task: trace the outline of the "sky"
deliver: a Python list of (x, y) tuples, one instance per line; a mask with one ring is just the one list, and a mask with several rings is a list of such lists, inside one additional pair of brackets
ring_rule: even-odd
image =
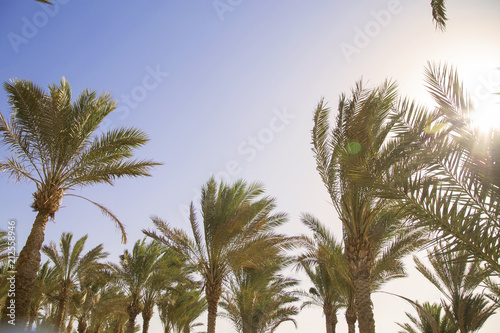
[[(303, 212), (313, 213), (340, 238), (341, 226), (316, 169), (311, 147), (312, 112), (322, 97), (334, 111), (340, 94), (348, 92), (361, 78), (368, 87), (375, 87), (386, 79), (397, 81), (402, 94), (423, 103), (430, 103), (424, 85), (424, 69), (427, 62), (445, 62), (457, 66), (479, 108), (491, 104), (490, 94), (500, 86), (500, 45), (498, 41), (500, 2), (493, 0), (456, 0), (447, 2), (447, 32), (436, 31), (431, 15), (430, 1), (402, 0), (315, 1), (297, 0), (233, 0), (99, 1), (57, 0), (52, 7), (29, 0), (3, 0), (0, 5), (0, 80), (4, 82), (13, 78), (28, 79), (45, 88), (65, 77), (71, 85), (75, 97), (84, 89), (112, 93), (118, 107), (103, 123), (102, 130), (132, 125), (148, 133), (151, 142), (136, 154), (165, 164), (154, 169), (150, 178), (117, 180), (115, 186), (99, 185), (74, 192), (107, 206), (126, 226), (129, 242), (124, 245), (115, 226), (92, 205), (80, 199), (65, 197), (54, 221), (46, 226), (46, 242), (58, 241), (62, 233), (70, 231), (78, 238), (88, 233), (87, 250), (103, 242), (113, 261), (143, 235), (141, 229), (153, 227), (149, 217), (159, 216), (175, 227), (189, 229), (185, 211), (190, 202), (199, 200), (199, 189), (211, 176), (231, 182), (240, 178), (264, 183), (267, 194), (278, 199), (277, 211), (288, 212), (289, 221), (282, 230), (291, 235), (308, 232), (298, 219)], [(35, 216), (31, 209), (33, 184), (16, 184), (0, 174), (0, 229), (5, 229), (11, 220), (15, 220), (19, 251), (24, 244)], [(411, 306), (394, 296), (378, 293), (373, 295), (376, 325), (378, 332), (395, 332), (399, 329), (394, 322), (406, 322), (405, 311), (413, 312)], [(384, 289), (420, 301), (437, 301), (441, 295), (416, 272), (408, 258), (409, 278), (388, 283)], [(289, 323), (283, 325), (277, 332), (321, 332), (325, 330), (321, 309), (310, 308), (300, 312), (297, 330)], [(498, 313), (484, 325), (481, 333), (496, 333), (500, 324)], [(0, 110), (7, 118), (11, 111), (3, 88), (0, 92)], [(219, 317), (217, 324), (218, 332), (234, 332), (229, 322)], [(343, 313), (339, 313), (338, 332), (346, 331)], [(159, 319), (154, 319), (151, 332), (160, 331)], [(9, 155), (4, 146), (0, 147), (0, 157)]]

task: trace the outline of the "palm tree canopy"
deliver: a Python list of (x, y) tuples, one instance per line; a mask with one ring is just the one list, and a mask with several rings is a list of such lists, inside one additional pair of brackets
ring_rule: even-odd
[[(3, 84), (13, 111), (8, 122), (0, 112), (0, 132), (1, 140), (12, 154), (0, 162), (0, 171), (7, 172), (15, 181), (27, 180), (37, 184), (32, 207), (36, 211), (48, 211), (52, 217), (59, 207), (61, 199), (65, 193), (78, 187), (100, 183), (112, 184), (115, 179), (125, 177), (150, 176), (149, 170), (158, 163), (148, 160), (132, 159), (132, 152), (146, 143), (148, 139), (144, 132), (133, 128), (119, 128), (97, 135), (98, 127), (106, 116), (115, 109), (116, 104), (108, 93), (97, 96), (96, 91), (84, 90), (73, 102), (71, 87), (64, 77), (58, 85), (52, 84), (47, 92), (29, 80), (14, 79)], [(125, 240), (123, 227), (116, 217), (103, 207), (98, 206), (118, 224)]]
[(84, 248), (84, 246), (88, 236), (86, 235), (76, 241), (72, 247), (72, 241), (73, 235), (70, 233), (62, 233), (60, 241), (60, 253), (57, 249), (56, 243), (52, 242), (48, 245), (43, 246), (42, 251), (52, 262), (54, 264), (54, 268), (60, 282), (67, 282), (73, 284), (77, 282), (79, 277), (90, 274), (95, 274), (106, 267), (106, 264), (100, 263), (99, 261), (107, 257), (108, 253), (103, 251), (103, 245), (101, 244), (82, 255)]
[(229, 186), (222, 182), (218, 185), (213, 177), (202, 187), (201, 208), (203, 223), (200, 229), (193, 203), (190, 208), (190, 220), (194, 239), (190, 238), (183, 230), (172, 228), (158, 217), (152, 219), (157, 228), (163, 235), (159, 235), (152, 231), (142, 230), (145, 234), (160, 241), (183, 255), (203, 275), (222, 282), (229, 272), (247, 266), (257, 267), (269, 257), (282, 249), (294, 245), (291, 238), (273, 233), (273, 229), (284, 223), (287, 219), (286, 214), (282, 213), (271, 214), (276, 205), (274, 199), (269, 197), (257, 198), (264, 193), (263, 186), (258, 183), (248, 184), (241, 180)]
[(484, 134), (471, 120), (475, 111), (470, 99), (454, 68), (449, 66), (429, 63), (426, 72), (427, 88), (438, 106), (431, 111), (407, 101), (401, 102), (400, 113), (395, 118), (393, 146), (398, 147), (399, 155), (404, 157), (389, 171), (384, 179), (380, 178), (377, 186), (381, 187), (380, 195), (397, 200), (401, 204), (400, 208), (417, 224), (437, 233), (440, 239), (445, 239), (445, 251), (466, 251), (461, 253), (470, 261), (480, 260), (496, 275), (500, 274), (500, 193), (500, 148), (499, 133), (497, 129)]
[(433, 252), (429, 252), (428, 257), (433, 270), (427, 268), (416, 256), (414, 259), (418, 271), (437, 288), (438, 288), (447, 300), (442, 302), (442, 306), (446, 312), (446, 316), (460, 329), (460, 332), (474, 332), (480, 329), (487, 319), (495, 313), (496, 305), (489, 304), (486, 295), (477, 292), (485, 279), (485, 274), (480, 268), (478, 263), (463, 261), (463, 253), (459, 252), (444, 252), (438, 249)]
[(274, 229), (284, 223), (288, 219), (285, 213), (271, 213), (276, 206), (275, 199), (266, 196), (262, 197), (264, 190), (262, 185), (258, 183), (247, 184), (244, 180), (239, 180), (229, 186), (223, 182), (217, 183), (213, 177), (202, 187), (201, 204), (201, 212), (203, 219), (203, 226), (199, 226), (193, 202), (190, 207), (190, 222), (194, 240), (189, 237), (183, 230), (172, 228), (159, 218), (152, 218), (153, 222), (162, 235), (152, 231), (142, 230), (145, 234), (163, 243), (183, 256), (203, 277), (205, 293), (208, 307), (208, 320), (207, 331), (211, 333), (215, 332), (218, 303), (222, 294), (224, 281), (228, 279), (230, 273), (246, 267), (258, 268), (265, 264), (269, 259), (283, 250), (294, 246), (294, 238), (275, 233)]
[(126, 293), (128, 297), (138, 299), (142, 296), (147, 284), (161, 268), (160, 265), (164, 250), (160, 243), (153, 240), (147, 244), (145, 238), (137, 241), (134, 245), (132, 252), (125, 250), (123, 254), (120, 257), (120, 267), (116, 266), (114, 271), (124, 292)]
[[(409, 313), (405, 313), (412, 324), (408, 323), (403, 324), (397, 323), (403, 330), (398, 333), (458, 333), (458, 328), (450, 318), (446, 316), (441, 305), (439, 304), (431, 304), (427, 302), (421, 305), (422, 311), (418, 311), (418, 318)], [(435, 321), (430, 322), (431, 317)], [(417, 302), (416, 304), (420, 306)], [(425, 314), (422, 312), (425, 311)]]
[(228, 290), (223, 296), (221, 306), (225, 311), (224, 316), (231, 320), (238, 332), (259, 333), (272, 332), (280, 325), (285, 322), (289, 321), (296, 325), (294, 317), (298, 314), (299, 310), (293, 303), (299, 300), (297, 291), (293, 289), (298, 285), (298, 281), (292, 278), (281, 276), (279, 272), (289, 260), (284, 257), (278, 256), (273, 261), (261, 268), (245, 268), (238, 270), (230, 281)]

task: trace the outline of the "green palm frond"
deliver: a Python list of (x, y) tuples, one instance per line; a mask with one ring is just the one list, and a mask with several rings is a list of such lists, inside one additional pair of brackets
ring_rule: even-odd
[(406, 101), (395, 132), (397, 136), (393, 145), (398, 145), (402, 156), (407, 156), (399, 162), (399, 166), (388, 173), (392, 178), (386, 177), (380, 191), (381, 195), (398, 200), (402, 203), (401, 208), (421, 226), (425, 226), (438, 234), (440, 238), (446, 240), (444, 251), (467, 250), (464, 254), (471, 262), (478, 259), (484, 262), (497, 274), (500, 270), (500, 254), (497, 250), (500, 246), (500, 186), (498, 168), (493, 145), (481, 135), (471, 122), (471, 118), (475, 111), (455, 69), (449, 66), (429, 63), (426, 72), (428, 88), (438, 106), (431, 112)]
[(83, 199), (93, 204), (99, 208), (104, 215), (109, 217), (110, 219), (114, 221), (117, 227), (120, 231), (122, 235), (122, 243), (126, 243), (127, 239), (126, 230), (125, 232), (125, 227), (113, 213), (108, 209), (102, 205), (89, 199), (85, 197), (73, 194), (65, 194), (68, 196), (72, 196), (77, 197), (81, 199)]
[(213, 318), (217, 315), (213, 311), (222, 292), (224, 283), (228, 281), (231, 273), (246, 268), (259, 269), (268, 263), (270, 259), (285, 249), (292, 249), (297, 239), (276, 233), (274, 229), (284, 223), (287, 219), (287, 215), (283, 213), (271, 213), (276, 206), (275, 199), (263, 195), (264, 191), (262, 184), (258, 183), (248, 184), (241, 179), (229, 185), (223, 182), (217, 183), (213, 177), (202, 186), (200, 207), (203, 224), (198, 223), (193, 203), (190, 209), (190, 224), (195, 239), (191, 239), (183, 230), (172, 228), (159, 218), (152, 218), (153, 223), (159, 232), (143, 230), (145, 234), (169, 247), (187, 260), (203, 277), (204, 287), (209, 305), (209, 318)]
[(227, 293), (223, 295), (221, 306), (225, 311), (222, 315), (230, 320), (239, 331), (262, 332), (273, 332), (281, 323), (289, 321), (296, 323), (294, 318), (298, 313), (298, 309), (293, 303), (298, 301), (298, 294), (293, 288), (297, 286), (298, 281), (294, 279), (281, 276), (278, 272), (287, 261), (279, 256), (274, 256), (274, 260), (269, 261), (267, 265), (260, 268), (246, 268), (236, 271), (234, 278), (230, 281)]
[(446, 14), (445, 0), (431, 0), (432, 16), (437, 28), (443, 31), (445, 30), (446, 24), (447, 19)]
[(478, 263), (472, 263), (462, 259), (464, 254), (457, 252), (444, 252), (436, 248), (434, 252), (429, 252), (428, 257), (433, 269), (427, 268), (419, 259), (414, 258), (418, 271), (424, 275), (427, 279), (439, 289), (446, 299), (442, 301), (442, 307), (446, 312), (446, 316), (459, 328), (461, 332), (468, 332), (477, 331), (494, 312), (496, 310), (496, 306), (489, 303), (486, 295), (477, 293), (477, 289), (482, 286), (485, 276), (479, 267)]
[(409, 313), (405, 313), (411, 323), (407, 323), (403, 324), (397, 323), (403, 330), (398, 333), (457, 333), (458, 329), (457, 327), (450, 318), (443, 314), (443, 307), (439, 304), (431, 304), (427, 302), (420, 304), (418, 302), (414, 302), (408, 299), (403, 298), (412, 304), (417, 311), (419, 317), (416, 317)]

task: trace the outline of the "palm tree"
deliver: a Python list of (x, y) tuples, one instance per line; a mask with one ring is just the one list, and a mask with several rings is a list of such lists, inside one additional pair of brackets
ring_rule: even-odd
[[(88, 322), (93, 312), (95, 312), (102, 299), (104, 293), (106, 293), (109, 288), (117, 288), (114, 284), (115, 282), (110, 270), (108, 266), (103, 270), (94, 272), (92, 275), (87, 274), (79, 276), (78, 289), (73, 295), (71, 305), (73, 309), (73, 313), (77, 322), (77, 331), (80, 333), (86, 333), (88, 326)], [(106, 311), (110, 312), (109, 307)]]
[(337, 314), (338, 310), (345, 307), (342, 297), (333, 279), (329, 275), (325, 265), (319, 264), (313, 270), (307, 265), (303, 268), (312, 284), (315, 286), (310, 288), (308, 293), (303, 293), (307, 300), (302, 304), (301, 308), (309, 306), (317, 306), (322, 308), (325, 317), (326, 331), (328, 333), (335, 333), (338, 321)]
[(48, 295), (53, 294), (58, 285), (57, 276), (55, 267), (49, 265), (51, 264), (47, 260), (41, 267), (37, 275), (35, 285), (30, 304), (29, 316), (29, 320), (27, 330), (31, 331), (33, 325), (38, 317), (39, 311), (44, 303), (48, 302)]
[(9, 258), (9, 250), (12, 246), (13, 245), (8, 243), (10, 243), (8, 237), (8, 233), (9, 232), (0, 230), (0, 264), (7, 263)]
[(108, 328), (109, 331), (113, 330), (113, 332), (122, 333), (128, 319), (127, 308), (129, 304), (129, 301), (119, 286), (110, 283), (99, 290), (99, 296), (91, 312), (87, 322), (79, 323), (79, 332), (102, 332), (103, 328)]
[(159, 235), (152, 231), (142, 230), (145, 234), (165, 244), (186, 258), (191, 265), (201, 274), (204, 280), (204, 286), (208, 307), (208, 333), (215, 333), (215, 329), (218, 303), (222, 293), (223, 282), (227, 280), (231, 271), (236, 271), (243, 267), (260, 267), (266, 259), (292, 243), (290, 238), (274, 233), (273, 229), (288, 220), (284, 213), (270, 214), (275, 207), (275, 199), (269, 197), (257, 198), (264, 193), (263, 186), (257, 183), (247, 185), (243, 180), (237, 181), (231, 185), (226, 185), (223, 181), (218, 185), (213, 177), (202, 187), (201, 208), (203, 219), (203, 227), (200, 231), (193, 203), (190, 208), (190, 219), (194, 240), (190, 239), (184, 231), (172, 228), (159, 218), (153, 218), (153, 222), (162, 235)]
[[(315, 155), (318, 170), (329, 193), (343, 226), (345, 253), (352, 279), (355, 295), (355, 305), (360, 333), (374, 333), (375, 327), (370, 293), (374, 282), (374, 271), (379, 270), (375, 265), (378, 254), (385, 256), (384, 249), (390, 249), (392, 254), (397, 253), (398, 245), (406, 244), (404, 253), (408, 254), (421, 244), (422, 234), (404, 222), (404, 218), (392, 200), (379, 198), (373, 186), (373, 180), (386, 177), (387, 171), (395, 162), (399, 161), (397, 149), (390, 143), (390, 134), (395, 122), (391, 119), (398, 97), (395, 84), (386, 82), (379, 87), (372, 90), (365, 90), (360, 82), (354, 88), (350, 99), (343, 94), (340, 98), (336, 126), (331, 130), (329, 120), (330, 111), (322, 99), (318, 105), (314, 114), (314, 126), (312, 131), (313, 151)], [(400, 261), (394, 261), (394, 268), (400, 271), (404, 269)]]
[(494, 129), (486, 133), (473, 124), (475, 110), (461, 82), (455, 69), (446, 65), (435, 65), (429, 63), (426, 69), (427, 87), (437, 105), (436, 109), (428, 110), (409, 102), (402, 103), (394, 132), (394, 145), (399, 147), (400, 156), (404, 156), (385, 179), (377, 181), (381, 190), (380, 195), (399, 200), (401, 208), (417, 225), (424, 226), (445, 240), (446, 250), (455, 251), (464, 250), (465, 259), (482, 262), (493, 275), (500, 276), (500, 180), (500, 152), (499, 129)]
[(463, 260), (463, 253), (459, 252), (443, 252), (442, 249), (437, 249), (433, 253), (429, 253), (428, 257), (434, 272), (429, 269), (416, 257), (414, 257), (417, 269), (421, 273), (435, 286), (442, 292), (446, 299), (442, 304), (443, 309), (446, 311), (446, 315), (455, 325), (460, 333), (466, 333), (478, 331), (488, 318), (494, 313), (496, 306), (488, 303), (486, 295), (475, 293), (485, 279), (484, 274), (481, 270), (478, 263), (469, 263)]
[[(16, 266), (16, 292), (15, 299), (17, 324), (22, 326), (26, 323), (30, 300), (41, 259), (40, 250), (44, 240), (44, 231), (49, 218), (53, 219), (60, 206), (64, 195), (80, 196), (67, 192), (86, 186), (101, 183), (113, 184), (115, 178), (128, 177), (149, 176), (150, 168), (159, 164), (149, 160), (138, 160), (130, 159), (134, 150), (144, 145), (148, 140), (146, 134), (134, 128), (122, 128), (109, 131), (98, 136), (93, 135), (104, 118), (115, 109), (115, 103), (109, 94), (102, 94), (99, 98), (95, 92), (86, 90), (72, 103), (71, 98), (71, 89), (69, 83), (63, 78), (58, 87), (55, 83), (49, 87), (49, 93), (27, 80), (16, 80), (3, 84), (13, 111), (8, 122), (0, 112), (0, 132), (1, 140), (13, 154), (4, 161), (0, 162), (0, 171), (6, 172), (17, 181), (26, 180), (36, 184), (32, 207), (37, 215), (25, 245), (19, 254)], [(126, 241), (125, 230), (120, 222), (111, 212), (101, 205), (95, 203), (101, 210), (115, 221), (122, 234), (122, 240)], [(1, 319), (6, 323), (6, 309)]]
[[(303, 236), (306, 252), (299, 256), (299, 267), (304, 269), (315, 287), (312, 295), (314, 304), (320, 304), (324, 309), (325, 317), (327, 321), (327, 333), (329, 324), (337, 320), (332, 319), (328, 320), (325, 310), (331, 311), (340, 307), (346, 307), (346, 316), (349, 332), (354, 332), (354, 327), (357, 317), (354, 309), (354, 289), (353, 280), (342, 244), (336, 241), (334, 237), (330, 232), (320, 221), (310, 214), (303, 214), (301, 220), (313, 233), (313, 238)], [(377, 224), (378, 231), (372, 231), (371, 238), (374, 256), (374, 260), (370, 278), (371, 284), (370, 288), (371, 292), (377, 291), (386, 283), (393, 279), (405, 277), (406, 273), (402, 261), (404, 257), (422, 246), (426, 241), (422, 232), (415, 230), (408, 230), (401, 225), (401, 220), (389, 218), (391, 214), (390, 210), (383, 216), (387, 216)]]
[(142, 298), (143, 307), (142, 311), (143, 323), (142, 327), (143, 333), (147, 333), (149, 329), (149, 324), (154, 312), (154, 308), (161, 296), (161, 292), (170, 287), (175, 283), (184, 283), (188, 280), (187, 275), (190, 273), (188, 268), (185, 267), (185, 263), (176, 252), (168, 248), (163, 250), (163, 254), (159, 262), (156, 263), (157, 267), (144, 286), (143, 299)]
[(101, 244), (84, 254), (83, 255), (84, 246), (88, 236), (86, 235), (76, 241), (72, 248), (72, 241), (73, 237), (72, 233), (62, 233), (60, 241), (60, 254), (57, 249), (56, 244), (52, 242), (48, 245), (42, 246), (42, 252), (53, 262), (59, 286), (58, 290), (59, 294), (57, 314), (55, 320), (55, 329), (59, 332), (63, 332), (68, 309), (69, 302), (73, 292), (74, 287), (77, 285), (79, 278), (85, 275), (90, 276), (100, 274), (98, 273), (107, 266), (98, 261), (107, 257), (108, 253), (103, 251), (103, 245)]
[(174, 329), (179, 333), (189, 333), (194, 327), (202, 325), (201, 323), (195, 323), (196, 319), (200, 317), (202, 313), (207, 310), (207, 303), (205, 299), (202, 295), (202, 291), (194, 284), (191, 282), (178, 285), (173, 288), (169, 288), (160, 298), (157, 305), (160, 318), (164, 327), (164, 333), (171, 333)]
[[(352, 281), (341, 243), (337, 242), (328, 230), (315, 218), (308, 214), (303, 214), (301, 221), (314, 232), (313, 239), (303, 236), (305, 248), (307, 251), (298, 257), (298, 264), (297, 268), (303, 269), (314, 287), (309, 288), (309, 293), (303, 293), (307, 300), (303, 303), (302, 308), (308, 306), (317, 306), (322, 308), (325, 316), (326, 330), (327, 333), (334, 333), (336, 329), (337, 320), (337, 313), (339, 309), (346, 307), (352, 311), (354, 290), (352, 285)], [(349, 333), (353, 332), (356, 316), (354, 316), (354, 321), (348, 325)]]
[(230, 280), (228, 290), (222, 297), (221, 307), (225, 310), (224, 316), (232, 321), (238, 332), (243, 333), (259, 333), (274, 332), (278, 326), (285, 322), (289, 321), (297, 325), (294, 318), (300, 311), (293, 303), (299, 300), (297, 291), (292, 289), (298, 285), (298, 280), (281, 276), (278, 272), (285, 267), (289, 261), (285, 257), (277, 256), (269, 263), (261, 268), (243, 268), (234, 273), (234, 278)]
[(122, 289), (128, 300), (127, 312), (128, 316), (128, 321), (126, 331), (128, 333), (133, 333), (135, 326), (135, 319), (143, 310), (144, 304), (143, 299), (146, 287), (150, 281), (155, 275), (160, 273), (162, 269), (161, 265), (164, 251), (162, 245), (154, 240), (147, 244), (145, 238), (137, 241), (134, 245), (132, 252), (125, 250), (120, 257), (120, 267), (116, 266), (114, 270)]
[[(458, 333), (458, 329), (453, 321), (445, 315), (442, 315), (443, 307), (439, 304), (431, 304), (426, 302), (421, 306), (425, 314), (418, 310), (418, 318), (409, 313), (405, 313), (413, 325), (407, 323), (403, 324), (397, 323), (403, 330), (398, 333)], [(428, 315), (435, 321), (432, 324)], [(436, 329), (432, 328), (435, 323)]]

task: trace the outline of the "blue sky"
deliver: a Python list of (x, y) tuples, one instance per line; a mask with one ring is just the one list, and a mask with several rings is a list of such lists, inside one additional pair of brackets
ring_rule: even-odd
[[(445, 61), (457, 65), (480, 104), (488, 99), (485, 93), (500, 85), (500, 73), (493, 68), (500, 66), (500, 48), (498, 41), (500, 2), (492, 0), (453, 0), (448, 5), (449, 26), (444, 34), (434, 29), (429, 1), (401, 0), (328, 1), (282, 0), (267, 1), (231, 0), (210, 1), (178, 0), (133, 2), (60, 0), (52, 8), (29, 0), (4, 0), (0, 5), (0, 78), (2, 82), (14, 77), (28, 79), (44, 87), (66, 76), (76, 96), (84, 88), (111, 93), (119, 104), (103, 127), (136, 126), (148, 133), (152, 141), (137, 155), (163, 162), (150, 179), (118, 180), (115, 187), (98, 186), (77, 192), (107, 206), (126, 224), (130, 242), (126, 245), (120, 244), (120, 236), (111, 223), (94, 206), (75, 198), (65, 198), (55, 220), (47, 225), (46, 241), (58, 240), (62, 232), (69, 231), (80, 237), (89, 233), (88, 248), (103, 242), (113, 260), (142, 235), (141, 230), (152, 226), (149, 216), (158, 215), (177, 227), (189, 228), (182, 212), (212, 174), (232, 180), (240, 178), (265, 183), (268, 194), (278, 199), (278, 210), (288, 212), (290, 220), (284, 231), (293, 234), (305, 232), (299, 221), (300, 212), (314, 213), (340, 236), (340, 225), (316, 171), (310, 145), (311, 115), (316, 104), (323, 96), (334, 110), (339, 96), (362, 78), (372, 87), (387, 78), (397, 79), (404, 94), (427, 102), (423, 82), (423, 71), (426, 61)], [(0, 228), (11, 219), (17, 219), (18, 244), (23, 245), (35, 216), (30, 210), (32, 185), (12, 183), (0, 175)], [(404, 320), (404, 311), (412, 311), (406, 304), (387, 295), (374, 295), (378, 331), (391, 332), (398, 330), (392, 322)], [(440, 297), (410, 269), (412, 278), (390, 283), (386, 289), (424, 300)], [(324, 325), (319, 308), (302, 312), (297, 332), (321, 331)], [(7, 116), (10, 112), (3, 89), (0, 93), (0, 110)], [(493, 333), (500, 323), (497, 315), (482, 332)], [(230, 324), (219, 318), (218, 325), (221, 332), (231, 332)], [(280, 332), (292, 331), (292, 326), (284, 325)], [(0, 157), (6, 154), (5, 148), (0, 148)], [(346, 326), (340, 319), (339, 331)]]

